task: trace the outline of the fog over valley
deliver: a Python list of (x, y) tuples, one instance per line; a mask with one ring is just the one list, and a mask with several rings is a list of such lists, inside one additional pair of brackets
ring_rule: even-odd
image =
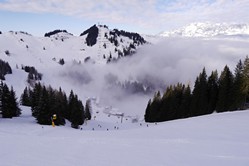
[[(136, 54), (121, 59), (117, 62), (110, 63), (106, 65), (94, 64), (87, 64), (75, 65), (68, 63), (59, 71), (58, 75), (63, 81), (74, 85), (73, 88), (77, 88), (84, 96), (89, 93), (90, 96), (98, 96), (102, 102), (107, 103), (116, 107), (122, 112), (143, 116), (144, 110), (148, 100), (148, 98), (152, 98), (155, 91), (159, 90), (163, 92), (168, 85), (173, 85), (179, 82), (193, 87), (196, 78), (203, 68), (205, 67), (208, 75), (210, 75), (211, 71), (216, 70), (220, 73), (226, 65), (233, 71), (238, 61), (245, 58), (249, 51), (248, 46), (248, 38), (233, 38), (229, 39), (217, 38), (165, 38), (155, 44), (148, 44), (143, 46), (138, 49)], [(126, 81), (142, 83), (144, 89), (151, 88), (148, 92), (144, 92), (133, 90), (129, 91), (127, 85), (124, 85)], [(121, 84), (126, 88), (122, 88)]]

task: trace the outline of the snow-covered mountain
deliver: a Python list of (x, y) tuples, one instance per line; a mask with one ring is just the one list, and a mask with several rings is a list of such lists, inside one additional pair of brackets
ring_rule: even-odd
[[(125, 72), (124, 68), (114, 67), (115, 63), (108, 63), (117, 61), (119, 59), (129, 59), (123, 57), (130, 56), (136, 52), (138, 48), (147, 43), (144, 38), (137, 33), (133, 33), (115, 29), (111, 31), (106, 25), (95, 25), (82, 32), (80, 36), (75, 36), (65, 30), (57, 30), (46, 33), (43, 37), (37, 37), (23, 31), (17, 32), (9, 31), (0, 34), (0, 60), (9, 64), (12, 70), (12, 74), (4, 73), (5, 81), (8, 85), (13, 87), (19, 97), (26, 86), (34, 85), (34, 82), (39, 81), (46, 86), (50, 85), (55, 88), (62, 87), (68, 94), (71, 89), (78, 94), (83, 101), (90, 97), (98, 97), (107, 99), (109, 94), (115, 98), (121, 93), (127, 89), (131, 93), (137, 92), (137, 89), (148, 91), (149, 89), (141, 83), (136, 82), (135, 78), (131, 76), (129, 71), (124, 74), (119, 74)], [(29, 80), (31, 74), (35, 80)], [(26, 69), (32, 69), (33, 73)]]
[(159, 34), (160, 36), (169, 37), (207, 37), (222, 36), (226, 36), (249, 35), (249, 24), (236, 24), (218, 23), (214, 23), (206, 22), (204, 23), (192, 23), (188, 25), (178, 29), (171, 31), (166, 31)]
[[(73, 35), (69, 33), (65, 30), (56, 30), (45, 34), (44, 37), (35, 37), (25, 32), (13, 32), (13, 31), (2, 33), (0, 37), (1, 43), (0, 50), (2, 54), (6, 49), (13, 55), (15, 54), (24, 53), (28, 55), (48, 54), (53, 55), (53, 60), (58, 60), (64, 58), (65, 61), (74, 59), (79, 62), (86, 62), (90, 61), (94, 63), (105, 63), (116, 60), (125, 56), (130, 55), (134, 53), (138, 47), (146, 43), (146, 41), (139, 34), (117, 30), (118, 29), (110, 30), (106, 25), (95, 25), (90, 28), (82, 33), (79, 37)], [(69, 57), (62, 57), (60, 51), (62, 50), (67, 50), (68, 56)], [(18, 48), (17, 52), (10, 48)]]

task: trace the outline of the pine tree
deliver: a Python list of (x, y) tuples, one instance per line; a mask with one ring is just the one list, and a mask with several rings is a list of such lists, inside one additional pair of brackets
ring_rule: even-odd
[(218, 96), (218, 74), (217, 70), (216, 70), (212, 72), (208, 79), (208, 112), (206, 113), (210, 114), (213, 113), (216, 107), (217, 100)]
[(21, 96), (21, 100), (20, 101), (22, 105), (27, 106), (31, 106), (31, 100), (30, 89), (26, 87), (25, 88), (22, 95)]
[(151, 103), (150, 108), (150, 114), (149, 112), (150, 117), (147, 122), (156, 122), (161, 120), (159, 113), (159, 111), (161, 103), (161, 95), (159, 90), (157, 93), (155, 93), (153, 100)]
[(9, 100), (10, 104), (9, 108), (13, 117), (17, 117), (21, 115), (21, 110), (18, 105), (17, 99), (15, 93), (13, 89), (13, 88), (12, 86), (10, 92), (10, 96)]
[(174, 109), (172, 113), (172, 98), (174, 97), (172, 97), (174, 93), (174, 89), (173, 86), (168, 86), (161, 100), (159, 107), (160, 107), (159, 109), (159, 113), (156, 114), (159, 114), (160, 119), (157, 121), (164, 121), (172, 119), (172, 116), (174, 116)]
[(179, 111), (180, 111), (181, 115), (180, 118), (186, 118), (190, 116), (190, 112), (191, 96), (192, 98), (191, 91), (189, 84), (187, 87), (183, 89), (182, 99)]
[(199, 95), (200, 91), (200, 82), (199, 77), (197, 77), (195, 83), (192, 95), (191, 107), (190, 112), (190, 117), (194, 116), (198, 113), (195, 112), (197, 112), (199, 108), (198, 107), (199, 103), (198, 105), (199, 102), (200, 94)]
[(82, 103), (82, 101), (78, 100), (77, 101), (77, 108), (73, 114), (72, 126), (82, 125), (83, 124), (85, 120), (84, 107)]
[(196, 116), (203, 115), (207, 114), (208, 110), (207, 111), (208, 105), (208, 90), (207, 81), (207, 77), (205, 69), (205, 67), (202, 72), (197, 78), (195, 82), (195, 86), (193, 92), (193, 97), (191, 105), (191, 116)]
[(179, 119), (177, 118), (182, 118), (182, 112), (181, 107), (183, 91), (185, 87), (185, 86), (179, 83), (175, 86), (174, 85), (173, 91), (171, 95), (171, 100), (169, 108), (170, 114), (169, 114), (167, 119), (170, 120)]
[(233, 75), (228, 67), (229, 66), (225, 66), (225, 67), (220, 76), (219, 81), (219, 88), (218, 99), (216, 107), (217, 112), (223, 112), (231, 110), (231, 104), (233, 100), (233, 97), (231, 89), (232, 89), (233, 83)]
[(5, 118), (12, 118), (12, 116), (11, 111), (9, 107), (10, 103), (9, 104), (10, 92), (8, 86), (5, 84), (3, 84), (2, 87), (2, 94), (1, 101), (2, 109), (1, 107), (2, 111), (2, 117)]
[(57, 125), (59, 125), (59, 122), (58, 124), (60, 117), (59, 110), (57, 110), (57, 105), (58, 105), (57, 103), (58, 101), (56, 97), (56, 91), (54, 89), (53, 90), (51, 86), (47, 87), (44, 86), (44, 87), (47, 92), (47, 96), (48, 100), (47, 98), (48, 110), (47, 109), (48, 113), (49, 111), (50, 119), (52, 119), (53, 115), (56, 115), (56, 120), (53, 122)]
[(2, 114), (2, 105), (3, 91), (3, 82), (1, 80), (0, 87), (0, 114)]
[(32, 91), (30, 95), (31, 97), (31, 106), (32, 116), (36, 118), (37, 118), (38, 112), (39, 112), (38, 108), (39, 102), (41, 95), (42, 91), (42, 87), (40, 83), (36, 83), (38, 84), (35, 84), (33, 91), (33, 93)]
[(247, 55), (246, 57), (243, 64), (243, 70), (242, 74), (243, 76), (242, 91), (244, 98), (244, 102), (245, 104), (248, 103), (249, 93), (249, 58)]
[(64, 125), (65, 123), (65, 119), (64, 117), (65, 111), (67, 108), (67, 98), (64, 98), (64, 94), (61, 89), (60, 87), (59, 91), (55, 91), (51, 89), (49, 94), (50, 96), (50, 100), (51, 110), (52, 114), (56, 114), (56, 118), (57, 117), (55, 121), (54, 120), (56, 126), (57, 125)]
[(52, 120), (51, 119), (52, 115), (50, 111), (49, 102), (49, 97), (48, 92), (45, 87), (44, 85), (42, 88), (42, 90), (41, 95), (38, 102), (37, 109), (37, 121), (39, 124), (48, 125), (52, 124)]
[(5, 80), (5, 75), (8, 74), (12, 74), (12, 70), (9, 64), (7, 63), (9, 62), (6, 62), (0, 59), (0, 78), (1, 80)]
[(79, 100), (78, 99), (77, 95), (74, 95), (69, 101), (69, 108), (71, 116), (70, 117), (71, 124), (72, 128), (76, 128), (76, 129), (81, 125), (83, 124), (85, 119), (84, 114), (84, 108), (82, 102)]
[(236, 66), (235, 70), (234, 83), (232, 88), (234, 99), (232, 102), (232, 104), (231, 109), (234, 110), (239, 110), (244, 108), (245, 100), (245, 94), (244, 96), (242, 89), (243, 91), (243, 65), (241, 59)]
[[(78, 96), (74, 94), (72, 90), (71, 91), (69, 97), (68, 105), (68, 109), (67, 113), (69, 118), (69, 120), (71, 123), (72, 128), (78, 128), (80, 124), (81, 118), (83, 118), (84, 110), (85, 109), (80, 108), (80, 104), (78, 100)], [(83, 107), (82, 103), (81, 104)]]
[(208, 104), (208, 90), (207, 79), (207, 75), (205, 69), (206, 68), (204, 68), (200, 76), (201, 89), (200, 96), (200, 101), (199, 105), (200, 113), (197, 115), (203, 115), (207, 114), (208, 110), (207, 112)]
[(152, 122), (153, 120), (151, 118), (151, 107), (150, 109), (151, 105), (151, 98), (148, 102), (145, 112), (144, 118), (145, 120), (145, 122)]
[[(1, 81), (0, 86), (0, 114), (2, 114), (2, 117), (5, 118), (11, 118), (15, 116), (19, 116), (16, 114), (15, 114), (12, 108), (18, 108), (18, 103), (16, 102), (15, 93), (13, 89), (14, 88), (11, 88), (11, 92), (9, 89), (7, 85), (8, 84), (6, 84)], [(14, 98), (15, 100), (12, 99)]]
[(73, 110), (76, 104), (75, 103), (75, 96), (73, 91), (71, 89), (68, 101), (68, 108), (65, 113), (65, 118), (69, 120), (70, 122), (71, 120), (72, 108)]
[(85, 117), (87, 120), (91, 120), (91, 116), (90, 105), (91, 100), (88, 99), (86, 102), (85, 109)]
[(57, 110), (59, 110), (62, 117), (60, 121), (60, 124), (64, 125), (65, 123), (65, 113), (68, 108), (68, 104), (67, 97), (64, 91), (63, 93), (60, 87), (58, 94), (57, 93), (58, 97), (57, 96), (58, 100), (58, 106)]

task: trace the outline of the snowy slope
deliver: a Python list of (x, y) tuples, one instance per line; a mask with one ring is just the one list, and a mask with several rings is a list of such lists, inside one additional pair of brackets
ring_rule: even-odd
[[(68, 126), (53, 127), (49, 126), (41, 126), (35, 123), (34, 118), (31, 117), (29, 108), (24, 107), (22, 117), (11, 119), (0, 119), (0, 155), (1, 165), (10, 166), (22, 165), (29, 166), (59, 165), (64, 166), (72, 165), (77, 166), (83, 165), (94, 166), (100, 165), (105, 166), (124, 166), (128, 165), (143, 166), (149, 166), (153, 165), (162, 166), (168, 165), (169, 166), (200, 166), (198, 165), (207, 166), (213, 165), (228, 166), (235, 166), (233, 165), (247, 166), (249, 162), (249, 129), (248, 125), (249, 117), (249, 111), (239, 112), (231, 112), (219, 114), (214, 114), (206, 116), (155, 124), (151, 124), (139, 123), (126, 123), (122, 124), (118, 123), (112, 118), (101, 121), (96, 119), (89, 122), (83, 126), (83, 130), (75, 130)], [(90, 129), (101, 123), (103, 130), (99, 131)], [(120, 126), (119, 130), (105, 130), (114, 126)]]
[(188, 25), (178, 29), (171, 31), (167, 31), (160, 33), (160, 36), (169, 37), (181, 37), (179, 36), (186, 37), (207, 37), (220, 36), (224, 36), (249, 35), (249, 25), (247, 24), (236, 24), (218, 23), (214, 23), (206, 22), (204, 23), (192, 23)]
[[(117, 34), (115, 30), (111, 30), (106, 26), (98, 25), (100, 26), (95, 26), (99, 29), (97, 36), (97, 43), (91, 46), (86, 44), (86, 39), (88, 34), (78, 37), (72, 35), (72, 34), (64, 32), (59, 32), (48, 37), (38, 37), (32, 36), (26, 33), (20, 32), (6, 32), (0, 35), (0, 55), (3, 54), (4, 56), (4, 51), (8, 50), (12, 55), (23, 54), (34, 57), (46, 56), (50, 62), (53, 58), (53, 60), (58, 62), (62, 57), (66, 62), (74, 60), (77, 62), (84, 62), (87, 60), (91, 59), (91, 62), (96, 63), (106, 63), (109, 57), (110, 61), (119, 59), (125, 55), (124, 50), (128, 50), (132, 53), (143, 44), (146, 42), (141, 42), (134, 38), (130, 38), (126, 36)], [(108, 40), (111, 37), (116, 39), (116, 45)], [(134, 48), (130, 48), (130, 45), (134, 45)]]

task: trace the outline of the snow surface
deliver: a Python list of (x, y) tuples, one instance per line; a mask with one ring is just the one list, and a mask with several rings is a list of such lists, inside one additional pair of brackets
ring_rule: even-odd
[[(82, 165), (93, 166), (124, 166), (128, 165), (141, 166), (149, 166), (153, 165), (160, 166), (189, 166), (208, 166), (212, 165), (227, 166), (232, 166), (237, 165), (244, 166), (248, 166), (249, 162), (249, 110), (245, 111), (231, 112), (219, 114), (214, 114), (205, 116), (154, 124), (147, 124), (143, 122), (133, 123), (130, 122), (122, 123), (116, 121), (115, 117), (104, 118), (104, 114), (100, 115), (103, 119), (92, 120), (82, 126), (83, 130), (76, 130), (67, 125), (58, 127), (46, 126), (42, 126), (35, 123), (35, 119), (31, 115), (30, 108), (22, 107), (23, 111), (21, 117), (10, 119), (0, 119), (0, 157), (1, 165), (8, 166), (21, 166), (19, 165), (32, 166), (56, 165), (67, 166), (71, 165), (78, 166)], [(92, 130), (96, 124), (101, 124), (102, 130)], [(114, 126), (119, 126), (118, 131), (110, 128)]]

